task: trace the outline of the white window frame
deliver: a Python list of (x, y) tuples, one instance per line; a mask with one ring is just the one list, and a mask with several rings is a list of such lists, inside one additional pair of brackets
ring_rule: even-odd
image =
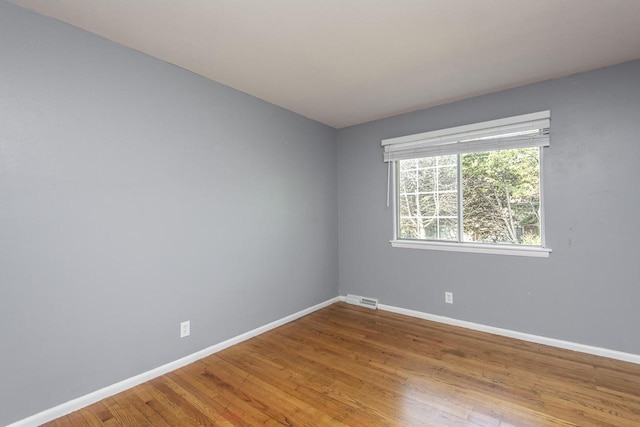
[[(478, 138), (550, 127), (550, 110), (534, 113), (417, 134), (381, 140), (384, 151), (384, 161), (388, 163), (388, 174), (389, 184), (388, 202), (392, 200), (393, 222), (393, 238), (390, 242), (391, 246), (397, 248), (419, 249), (464, 252), (531, 257), (548, 257), (552, 250), (545, 245), (543, 162), (544, 147), (550, 146), (549, 137), (490, 139), (478, 142)], [(540, 201), (541, 219), (540, 224), (541, 246), (516, 245), (468, 242), (451, 242), (426, 240), (398, 239), (397, 176), (396, 171), (398, 160), (441, 155), (518, 148), (524, 147), (540, 147), (539, 161), (540, 165)]]

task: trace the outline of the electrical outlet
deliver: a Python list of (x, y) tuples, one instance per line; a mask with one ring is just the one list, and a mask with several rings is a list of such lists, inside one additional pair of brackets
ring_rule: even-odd
[(190, 335), (190, 321), (185, 321), (180, 323), (180, 338), (182, 338), (186, 337)]
[(445, 292), (445, 303), (452, 304), (453, 304), (453, 293), (451, 292)]

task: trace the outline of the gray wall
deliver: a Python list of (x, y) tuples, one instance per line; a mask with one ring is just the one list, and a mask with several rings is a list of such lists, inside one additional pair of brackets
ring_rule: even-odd
[[(622, 351), (640, 354), (640, 308), (640, 260), (638, 249), (640, 238), (640, 138), (640, 62), (636, 61), (604, 69), (540, 83), (339, 130), (338, 134), (339, 254), (340, 294), (352, 293), (379, 298), (382, 303), (488, 325)], [(386, 207), (386, 165), (382, 160), (381, 139), (533, 112), (551, 109), (551, 147), (545, 152), (544, 163), (547, 244), (554, 250), (548, 259), (393, 248), (387, 243), (392, 237), (392, 210)], [(454, 305), (444, 305), (444, 291), (454, 291)]]
[[(0, 1), (0, 426), (159, 366), (338, 295), (336, 130), (74, 28)], [(192, 336), (179, 340), (179, 321), (191, 320)]]

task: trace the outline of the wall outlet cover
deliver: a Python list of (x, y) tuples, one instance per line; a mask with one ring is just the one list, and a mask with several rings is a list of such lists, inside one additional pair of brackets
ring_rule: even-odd
[(445, 302), (449, 304), (453, 304), (453, 293), (451, 292), (445, 292)]
[(182, 338), (186, 337), (190, 335), (190, 321), (184, 321), (186, 322), (181, 322), (180, 327), (180, 338)]

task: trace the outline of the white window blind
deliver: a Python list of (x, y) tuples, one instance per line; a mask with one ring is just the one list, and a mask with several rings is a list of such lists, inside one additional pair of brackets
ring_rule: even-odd
[(549, 146), (550, 110), (534, 113), (450, 128), (382, 140), (382, 145), (384, 149), (384, 162), (424, 157), (521, 148)]

